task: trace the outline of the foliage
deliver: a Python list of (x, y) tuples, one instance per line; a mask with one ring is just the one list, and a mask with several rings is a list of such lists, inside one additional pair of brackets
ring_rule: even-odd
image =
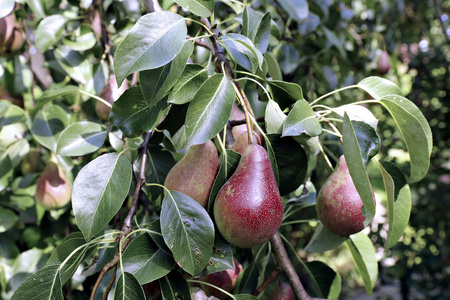
[[(22, 299), (39, 293), (53, 299), (86, 293), (98, 298), (114, 289), (114, 299), (143, 299), (148, 284), (159, 283), (163, 299), (191, 299), (193, 279), (230, 268), (234, 256), (243, 264), (244, 269), (232, 294), (235, 299), (251, 299), (256, 290), (264, 300), (275, 287), (268, 274), (282, 270), (291, 284), (300, 278), (306, 290), (294, 286), (297, 297), (338, 298), (341, 290), (339, 273), (319, 261), (305, 263), (297, 251), (322, 252), (334, 249), (345, 242), (370, 295), (378, 273), (374, 245), (364, 232), (345, 238), (334, 235), (319, 223), (315, 211), (315, 189), (321, 186), (342, 152), (345, 156), (352, 178), (364, 204), (365, 226), (375, 218), (375, 208), (367, 168), (375, 159), (382, 174), (388, 206), (388, 232), (384, 247), (393, 248), (407, 227), (411, 208), (410, 184), (423, 179), (428, 171), (433, 148), (431, 130), (417, 103), (405, 97), (405, 84), (390, 73), (391, 80), (377, 76), (376, 60), (380, 51), (389, 47), (389, 37), (384, 40), (374, 24), (360, 23), (356, 30), (348, 21), (366, 9), (377, 11), (378, 7), (347, 6), (342, 2), (293, 0), (248, 2), (183, 0), (172, 2), (107, 1), (98, 3), (69, 1), (5, 1), (0, 8), (0, 18), (12, 13), (27, 42), (18, 51), (2, 58), (3, 94), (0, 101), (0, 288), (4, 299)], [(253, 134), (262, 136), (284, 203), (284, 219), (278, 234), (284, 238), (285, 245), (275, 239), (250, 249), (241, 249), (225, 242), (216, 228), (211, 212), (215, 195), (236, 168), (240, 155), (230, 150), (231, 127), (246, 123), (250, 140)], [(168, 172), (189, 146), (200, 144), (213, 139), (222, 159), (207, 209), (183, 193), (165, 190), (163, 184)], [(37, 183), (49, 159), (55, 160), (74, 185), (70, 204), (47, 212), (35, 199)], [(377, 134), (387, 128), (397, 130), (407, 151), (408, 163), (395, 163), (383, 145), (392, 143), (394, 137)], [(316, 232), (300, 243), (289, 242), (295, 228), (306, 228)], [(242, 107), (246, 120), (229, 120), (235, 103)], [(109, 120), (103, 120), (98, 112), (98, 104), (110, 109)], [(108, 98), (123, 82), (130, 86), (123, 94)], [(288, 260), (282, 260), (277, 249), (281, 248), (288, 253)], [(115, 78), (115, 87), (110, 85), (110, 78)]]

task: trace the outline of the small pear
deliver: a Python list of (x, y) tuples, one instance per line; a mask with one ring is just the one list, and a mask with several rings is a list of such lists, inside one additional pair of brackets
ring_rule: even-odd
[(183, 157), (175, 164), (166, 177), (164, 185), (170, 190), (181, 192), (189, 196), (206, 208), (207, 206), (211, 190), (217, 173), (219, 169), (219, 163), (217, 150), (213, 142), (210, 140), (205, 143), (197, 145), (191, 146)]
[[(200, 279), (200, 280), (214, 285), (228, 292), (230, 292), (234, 287), (236, 283), (240, 273), (243, 269), (241, 264), (234, 258), (233, 259), (234, 268), (212, 273)], [(211, 295), (220, 299), (225, 299), (229, 297), (217, 289), (214, 288), (207, 285), (201, 284), (201, 288), (209, 295)]]
[[(242, 155), (248, 145), (248, 136), (247, 131), (245, 131), (239, 136), (230, 148), (230, 150), (232, 150)], [(258, 145), (262, 145), (263, 138), (261, 136), (258, 132), (254, 131), (253, 132), (253, 137), (255, 141)]]
[(283, 203), (278, 188), (269, 157), (265, 149), (261, 146), (251, 142), (247, 147), (242, 156), (237, 168), (233, 174), (229, 179), (222, 187), (218, 193), (214, 205), (214, 216), (217, 227), (224, 238), (230, 243), (236, 246), (246, 248), (252, 247), (263, 243), (276, 233), (281, 224), (284, 212)]
[(72, 183), (68, 179), (64, 172), (54, 161), (50, 160), (47, 164), (42, 174), (37, 183), (36, 195), (35, 196), (37, 201), (45, 208), (49, 210), (54, 209), (60, 208), (67, 204), (70, 201), (72, 192)]
[[(115, 101), (128, 89), (128, 85), (126, 81), (127, 80), (123, 81), (122, 85), (118, 88), (115, 75), (111, 75), (108, 82), (102, 90), (99, 97), (107, 101), (111, 104)], [(105, 121), (108, 121), (111, 110), (111, 108), (99, 101), (97, 101), (95, 108), (96, 113), (98, 117)]]
[(329, 177), (318, 193), (316, 207), (317, 213), (320, 220), (325, 227), (335, 234), (341, 236), (348, 236), (364, 229), (363, 221), (366, 219), (362, 214), (362, 210), (363, 202), (354, 185), (347, 166), (344, 156), (342, 154), (335, 169)]
[(295, 300), (295, 299), (292, 287), (288, 283), (284, 282), (281, 282), (273, 291), (269, 297), (268, 299), (275, 300)]
[(386, 51), (382, 51), (379, 57), (377, 64), (378, 73), (382, 75), (387, 74), (390, 69), (390, 62), (388, 53)]
[(15, 53), (21, 49), (24, 43), (25, 39), (22, 30), (17, 26), (17, 22), (14, 13), (10, 13), (10, 14), (0, 19), (0, 56), (7, 57)]
[[(244, 112), (240, 110), (236, 102), (233, 105), (230, 117), (229, 119), (232, 120), (244, 120), (245, 116)], [(240, 135), (247, 132), (247, 127), (245, 123), (244, 124), (235, 126), (232, 127), (232, 134), (234, 139), (237, 140)]]

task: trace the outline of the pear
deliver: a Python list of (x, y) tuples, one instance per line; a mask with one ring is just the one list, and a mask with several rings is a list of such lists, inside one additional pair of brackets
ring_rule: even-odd
[[(99, 97), (107, 101), (111, 104), (119, 98), (125, 91), (128, 87), (126, 80), (125, 80), (120, 87), (118, 87), (115, 75), (111, 75), (108, 82), (102, 90)], [(105, 121), (108, 121), (111, 110), (111, 108), (99, 101), (97, 101), (95, 108), (96, 113), (98, 117)]]
[(7, 57), (15, 53), (21, 49), (24, 43), (25, 39), (22, 30), (18, 26), (14, 13), (10, 13), (10, 14), (0, 19), (0, 56)]
[(275, 300), (295, 300), (295, 299), (292, 287), (288, 283), (284, 282), (281, 282), (273, 291), (269, 297), (268, 299)]
[[(245, 131), (239, 136), (230, 148), (230, 150), (232, 150), (242, 155), (248, 145), (248, 135), (247, 131)], [(255, 141), (258, 145), (262, 145), (263, 138), (261, 136), (258, 132), (254, 131), (253, 132), (253, 137)]]
[[(218, 287), (228, 292), (230, 292), (234, 287), (236, 283), (240, 273), (243, 269), (241, 264), (234, 258), (233, 259), (234, 268), (212, 273), (200, 279), (202, 281), (209, 283)], [(226, 299), (228, 296), (217, 289), (214, 288), (207, 285), (201, 284), (201, 288), (207, 293), (205, 294), (211, 295), (220, 299)]]
[(169, 172), (165, 180), (164, 184), (169, 190), (181, 192), (191, 197), (204, 207), (206, 208), (214, 181), (219, 168), (219, 163), (217, 150), (213, 142), (210, 140), (205, 143), (191, 146), (183, 157), (173, 167)]
[(221, 234), (229, 243), (239, 247), (247, 248), (262, 244), (277, 232), (282, 220), (284, 211), (283, 204), (272, 168), (269, 157), (265, 149), (261, 146), (251, 142), (247, 147), (243, 154), (235, 172), (223, 186), (218, 193), (214, 205), (214, 215), (217, 227)]
[(388, 53), (386, 51), (382, 51), (379, 57), (377, 64), (377, 69), (379, 74), (383, 75), (387, 73), (390, 69), (390, 62)]
[[(244, 120), (245, 116), (244, 112), (240, 110), (236, 102), (233, 105), (230, 117), (229, 119), (232, 120)], [(247, 126), (244, 122), (244, 124), (235, 126), (232, 127), (232, 134), (234, 139), (237, 140), (240, 135), (247, 132)]]
[(37, 183), (36, 196), (35, 194), (36, 199), (42, 206), (48, 210), (60, 208), (67, 204), (70, 201), (72, 192), (72, 183), (68, 179), (66, 175), (62, 169), (51, 159), (47, 164), (44, 170)]
[(344, 156), (342, 154), (335, 169), (326, 181), (318, 193), (316, 207), (317, 213), (320, 220), (325, 227), (335, 234), (341, 236), (348, 236), (364, 229), (363, 221), (366, 219), (362, 214), (362, 210), (363, 202), (354, 185), (347, 166)]

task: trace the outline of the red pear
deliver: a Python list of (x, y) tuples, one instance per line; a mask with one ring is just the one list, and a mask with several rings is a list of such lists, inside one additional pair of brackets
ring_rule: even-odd
[(37, 183), (36, 200), (45, 208), (49, 210), (54, 209), (60, 208), (67, 204), (70, 201), (72, 192), (72, 183), (68, 179), (64, 172), (56, 163), (51, 160), (47, 164), (42, 174)]
[(268, 299), (273, 300), (295, 300), (295, 299), (292, 287), (288, 283), (284, 282), (281, 282), (274, 290), (271, 294)]
[[(202, 278), (201, 281), (207, 282), (220, 288), (228, 292), (229, 292), (233, 289), (235, 285), (239, 275), (242, 270), (242, 265), (235, 259), (233, 259), (234, 269), (229, 269), (222, 271), (210, 274)], [(209, 295), (215, 296), (220, 299), (226, 299), (227, 295), (219, 291), (219, 290), (206, 285), (201, 285), (201, 288)]]
[[(118, 88), (115, 75), (111, 75), (108, 82), (102, 90), (99, 97), (105, 100), (111, 104), (115, 101), (128, 89), (128, 85), (126, 81), (127, 80), (123, 81), (122, 85)], [(95, 108), (96, 113), (98, 117), (105, 121), (109, 120), (109, 115), (111, 111), (111, 107), (110, 107), (99, 101), (97, 101)]]
[(224, 238), (230, 243), (239, 247), (252, 247), (260, 244), (266, 241), (277, 232), (282, 220), (284, 211), (283, 204), (278, 188), (269, 157), (265, 149), (259, 145), (252, 143), (247, 147), (242, 156), (237, 168), (233, 174), (229, 179), (222, 187), (218, 193), (214, 205), (214, 215), (217, 227)]
[(390, 69), (390, 62), (388, 53), (386, 51), (382, 51), (379, 58), (377, 63), (377, 67), (379, 74), (383, 75), (387, 73)]
[[(247, 131), (245, 131), (239, 136), (230, 148), (230, 150), (232, 150), (242, 155), (248, 145), (248, 135)], [(258, 145), (262, 145), (263, 137), (262, 139), (261, 135), (257, 133), (259, 132), (253, 131), (253, 137), (255, 141)]]
[(212, 141), (205, 142), (207, 143), (192, 146), (188, 149), (185, 155), (169, 172), (165, 180), (164, 185), (170, 190), (181, 192), (189, 196), (206, 208), (214, 181), (219, 168), (219, 163), (217, 149)]
[[(232, 109), (231, 114), (229, 119), (232, 120), (243, 120), (245, 119), (245, 115), (243, 111), (241, 111), (236, 103), (234, 103)], [(247, 132), (247, 127), (245, 123), (244, 124), (235, 126), (232, 127), (232, 134), (235, 140), (237, 140), (240, 135), (245, 132)]]
[(362, 214), (362, 210), (363, 202), (354, 185), (347, 166), (344, 156), (342, 154), (335, 169), (329, 177), (318, 193), (316, 207), (318, 216), (323, 225), (332, 232), (337, 235), (346, 236), (356, 233), (364, 229), (363, 221), (366, 219)]

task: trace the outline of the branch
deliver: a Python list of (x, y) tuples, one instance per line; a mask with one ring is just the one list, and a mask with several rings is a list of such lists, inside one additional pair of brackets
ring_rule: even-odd
[(277, 267), (280, 271), (284, 272), (288, 279), (291, 286), (292, 287), (297, 298), (301, 300), (318, 300), (322, 298), (314, 298), (310, 297), (304, 288), (287, 254), (280, 236), (278, 232), (270, 238), (270, 242), (272, 246), (273, 252), (277, 262)]
[(265, 278), (261, 285), (257, 288), (253, 295), (253, 296), (257, 297), (269, 284), (281, 274), (281, 270), (277, 268), (273, 271), (273, 272), (269, 274), (269, 276)]
[[(139, 148), (142, 152), (142, 157), (140, 167), (139, 177), (137, 181), (136, 187), (132, 204), (127, 216), (122, 227), (122, 232), (117, 239), (117, 241), (127, 236), (132, 232), (133, 228), (132, 224), (132, 220), (137, 211), (139, 202), (139, 195), (142, 187), (145, 183), (145, 169), (147, 158), (147, 152), (150, 139), (153, 133), (153, 129), (147, 132), (146, 137), (143, 143)], [(118, 249), (115, 255), (112, 260), (105, 265), (101, 271), (93, 288), (90, 296), (90, 300), (94, 300), (96, 292), (101, 282), (105, 276), (112, 268), (116, 267), (119, 262), (121, 253), (125, 250), (131, 240), (129, 237), (123, 244), (123, 249)], [(109, 294), (111, 288), (109, 285), (105, 292), (106, 295)]]

